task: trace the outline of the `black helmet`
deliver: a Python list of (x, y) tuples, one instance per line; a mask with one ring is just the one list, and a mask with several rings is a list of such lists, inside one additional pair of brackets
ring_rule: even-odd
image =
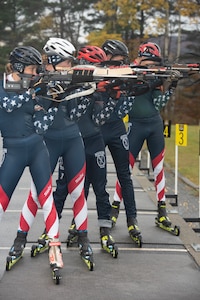
[(106, 40), (102, 46), (101, 48), (103, 49), (106, 54), (106, 55), (111, 54), (112, 56), (113, 57), (119, 55), (126, 57), (130, 56), (129, 55), (129, 51), (126, 45), (122, 42), (118, 40)]
[(25, 66), (34, 65), (42, 65), (42, 59), (41, 55), (38, 50), (30, 46), (23, 46), (21, 47), (16, 47), (10, 54), (10, 59), (9, 57), (10, 62), (13, 67), (13, 69), (19, 72), (19, 73), (23, 73), (24, 71)]

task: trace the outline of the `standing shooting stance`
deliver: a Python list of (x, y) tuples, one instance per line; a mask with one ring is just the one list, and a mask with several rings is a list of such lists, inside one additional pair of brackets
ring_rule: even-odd
[[(57, 108), (51, 108), (47, 111), (40, 110), (37, 100), (37, 91), (29, 88), (24, 91), (7, 91), (3, 86), (3, 81), (0, 87), (0, 128), (3, 139), (3, 153), (2, 162), (0, 170), (0, 219), (7, 208), (14, 190), (22, 175), (25, 168), (29, 167), (32, 178), (36, 188), (38, 200), (44, 214), (44, 219), (49, 239), (49, 255), (50, 265), (58, 282), (60, 278), (58, 269), (63, 267), (62, 255), (60, 250), (59, 233), (59, 223), (57, 214), (52, 195), (52, 179), (48, 152), (42, 136), (37, 133), (40, 128), (51, 124), (57, 111)], [(6, 81), (12, 82), (13, 87), (15, 83), (20, 83), (22, 75), (30, 79), (37, 74), (37, 70), (42, 64), (42, 59), (40, 54), (34, 47), (17, 47), (10, 53), (10, 62), (9, 66), (11, 73), (7, 74)], [(26, 244), (27, 232), (18, 230), (17, 235), (11, 248), (7, 260), (6, 270), (9, 270), (22, 256)]]

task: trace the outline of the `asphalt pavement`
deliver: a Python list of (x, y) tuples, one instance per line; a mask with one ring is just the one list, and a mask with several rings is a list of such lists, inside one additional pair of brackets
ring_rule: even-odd
[[(119, 249), (119, 254), (117, 260), (100, 248), (99, 233), (94, 195), (91, 188), (88, 203), (89, 236), (94, 253), (95, 266), (94, 271), (90, 271), (81, 259), (77, 247), (66, 248), (67, 230), (70, 224), (72, 216), (72, 204), (70, 198), (67, 198), (60, 225), (60, 229), (64, 266), (61, 271), (62, 279), (58, 286), (53, 282), (46, 252), (34, 258), (29, 255), (32, 244), (36, 243), (38, 236), (42, 233), (44, 226), (42, 211), (39, 210), (34, 223), (28, 235), (28, 242), (22, 259), (9, 271), (5, 271), (5, 265), (6, 257), (16, 235), (17, 228), (21, 209), (30, 189), (30, 177), (28, 169), (26, 169), (14, 193), (7, 211), (4, 216), (0, 226), (0, 299), (4, 300), (63, 299), (86, 300), (90, 299), (107, 300), (155, 300), (159, 299), (166, 300), (170, 299), (181, 300), (197, 300), (200, 296), (200, 238), (183, 219), (176, 207), (172, 207), (167, 200), (167, 205), (169, 216), (173, 223), (179, 226), (181, 231), (180, 236), (175, 236), (155, 226), (156, 207), (155, 190), (153, 184), (141, 170), (135, 165), (133, 173), (133, 180), (138, 213), (138, 221), (143, 237), (143, 248), (138, 248), (128, 236), (124, 207), (122, 203), (119, 217), (116, 226), (111, 232)], [(112, 202), (116, 177), (114, 166), (108, 154), (108, 191)], [(54, 184), (58, 173), (55, 172), (53, 178)]]

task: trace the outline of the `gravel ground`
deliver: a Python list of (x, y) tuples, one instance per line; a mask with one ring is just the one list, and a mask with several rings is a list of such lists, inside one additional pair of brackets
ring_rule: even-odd
[[(184, 218), (200, 218), (200, 205), (199, 190), (194, 184), (189, 182), (185, 177), (179, 176), (178, 181), (178, 205), (176, 208), (181, 216)], [(167, 166), (165, 166), (166, 188), (166, 194), (174, 194), (174, 183), (175, 179), (174, 172)], [(200, 222), (188, 222), (188, 224), (191, 228), (200, 230)], [(200, 233), (196, 233), (199, 235), (200, 237)]]
[[(185, 178), (179, 175), (178, 182), (178, 205), (177, 209), (180, 215), (184, 218), (198, 218), (199, 216), (199, 196), (198, 187), (196, 186)], [(166, 194), (174, 194), (175, 180), (174, 172), (167, 166), (165, 165), (166, 188)]]
[[(197, 186), (179, 174), (178, 175), (178, 206), (174, 206), (174, 207), (183, 218), (200, 218), (200, 209), (199, 190), (198, 186)], [(166, 182), (166, 194), (173, 195), (175, 194), (175, 174), (174, 169), (171, 169), (169, 165), (165, 163), (165, 169), (164, 167)], [(146, 155), (142, 155), (142, 159), (140, 163), (141, 167), (145, 167), (146, 165), (146, 161), (145, 159)], [(188, 223), (190, 227), (196, 228), (200, 228), (200, 223), (192, 222), (194, 223)], [(153, 173), (151, 169), (150, 168), (149, 177), (151, 180), (153, 177)], [(174, 203), (176, 199), (172, 198), (172, 199), (168, 198), (167, 201)]]

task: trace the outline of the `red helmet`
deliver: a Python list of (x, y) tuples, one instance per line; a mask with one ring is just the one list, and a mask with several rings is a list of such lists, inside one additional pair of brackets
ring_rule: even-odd
[(96, 46), (85, 46), (81, 48), (80, 47), (77, 58), (80, 60), (84, 60), (93, 63), (99, 63), (107, 60), (107, 58), (105, 52), (100, 48)]
[(150, 42), (146, 42), (142, 44), (141, 44), (139, 48), (138, 55), (139, 57), (143, 56), (148, 57), (161, 57), (161, 50), (159, 46), (155, 43)]

